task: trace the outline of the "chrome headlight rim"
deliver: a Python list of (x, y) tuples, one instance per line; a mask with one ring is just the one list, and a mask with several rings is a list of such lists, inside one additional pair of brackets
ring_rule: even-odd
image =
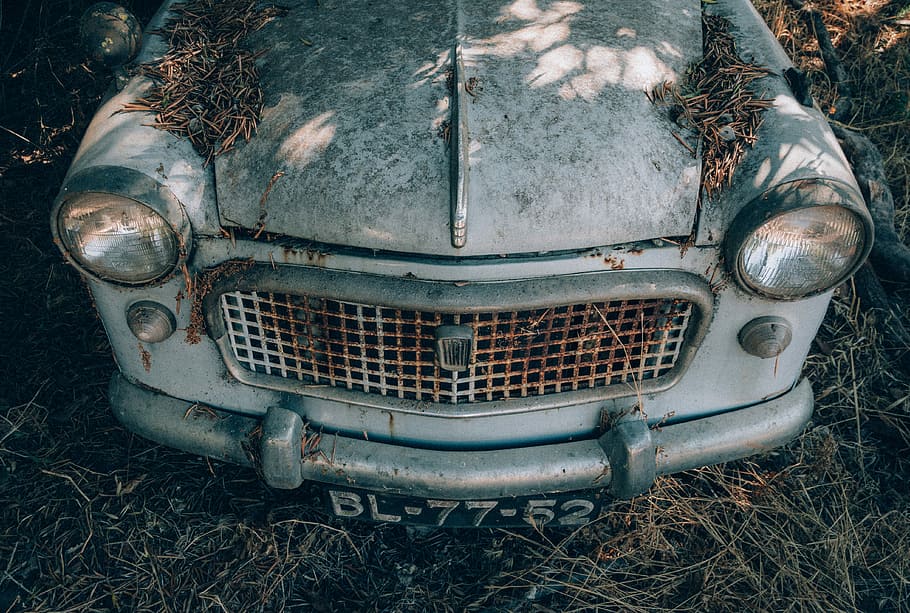
[[(860, 192), (848, 183), (832, 179), (812, 178), (782, 183), (768, 190), (744, 207), (733, 221), (726, 237), (724, 255), (728, 271), (736, 281), (739, 287), (753, 295), (781, 302), (797, 301), (829, 292), (853, 275), (866, 260), (871, 250), (874, 236), (873, 222)], [(852, 264), (841, 273), (835, 281), (823, 287), (796, 295), (790, 295), (767, 292), (751, 284), (741, 267), (741, 257), (749, 237), (767, 223), (786, 214), (817, 207), (839, 207), (854, 215), (862, 229), (863, 239), (862, 248)]]
[[(151, 177), (133, 169), (116, 166), (97, 166), (78, 173), (66, 181), (51, 211), (51, 228), (54, 241), (68, 262), (87, 277), (115, 285), (127, 287), (154, 287), (162, 285), (179, 274), (191, 253), (192, 243), (191, 225), (182, 205), (167, 187)], [(65, 246), (60, 226), (61, 220), (60, 216), (64, 206), (87, 194), (98, 194), (131, 200), (161, 216), (174, 233), (177, 243), (176, 258), (172, 268), (152, 279), (134, 282), (127, 281), (100, 274), (85, 266)]]

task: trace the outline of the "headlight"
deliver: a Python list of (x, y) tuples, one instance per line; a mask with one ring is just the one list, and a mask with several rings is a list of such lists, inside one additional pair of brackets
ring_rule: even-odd
[(735, 274), (743, 286), (759, 294), (778, 299), (794, 299), (822, 293), (842, 282), (859, 267), (868, 253), (872, 238), (871, 222), (858, 194), (846, 186), (833, 185), (829, 182), (801, 181), (775, 188), (753, 203), (738, 217), (728, 237), (728, 254)]
[(129, 198), (105, 193), (84, 192), (61, 204), (57, 219), (59, 236), (66, 250), (81, 267), (98, 277), (128, 284), (138, 284), (150, 282), (168, 274), (176, 267), (180, 251), (178, 237), (166, 219), (149, 207)]

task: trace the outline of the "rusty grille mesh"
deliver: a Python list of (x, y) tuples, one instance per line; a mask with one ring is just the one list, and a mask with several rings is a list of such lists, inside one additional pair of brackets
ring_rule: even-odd
[[(351, 303), (319, 296), (264, 292), (236, 291), (221, 295), (221, 307), (233, 354), (240, 365), (252, 372), (394, 397), (435, 402), (468, 403), (557, 393), (653, 379), (668, 373), (676, 363), (693, 310), (692, 302), (669, 298), (607, 301), (522, 310), (456, 314)], [(441, 325), (466, 325), (474, 330), (474, 356), (468, 369), (457, 374), (440, 368), (434, 358), (434, 330)]]

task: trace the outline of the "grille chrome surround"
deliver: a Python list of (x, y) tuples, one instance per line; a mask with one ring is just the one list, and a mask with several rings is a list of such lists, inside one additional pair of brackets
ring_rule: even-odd
[[(451, 404), (474, 403), (538, 396), (656, 380), (669, 374), (677, 365), (696, 306), (690, 299), (665, 297), (594, 300), (512, 310), (407, 309), (396, 306), (376, 306), (314, 294), (236, 290), (219, 294), (220, 314), (232, 356), (242, 368), (252, 373), (313, 385), (323, 385), (402, 399)], [(473, 357), (466, 372), (457, 373), (441, 369), (434, 358), (435, 329), (444, 325), (470, 326), (474, 331)]]

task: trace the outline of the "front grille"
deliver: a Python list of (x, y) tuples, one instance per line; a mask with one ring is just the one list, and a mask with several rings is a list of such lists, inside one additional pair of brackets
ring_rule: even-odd
[[(273, 292), (235, 291), (221, 294), (220, 306), (234, 359), (246, 370), (311, 384), (321, 384), (405, 399), (449, 403), (471, 403), (550, 394), (656, 379), (670, 372), (677, 362), (693, 312), (693, 303), (683, 299), (661, 298), (592, 302), (522, 310), (503, 310), (462, 314), (360, 304), (314, 295), (297, 295)], [(467, 326), (473, 330), (473, 355), (466, 371), (456, 373), (440, 369), (434, 354), (434, 331), (441, 325)]]

